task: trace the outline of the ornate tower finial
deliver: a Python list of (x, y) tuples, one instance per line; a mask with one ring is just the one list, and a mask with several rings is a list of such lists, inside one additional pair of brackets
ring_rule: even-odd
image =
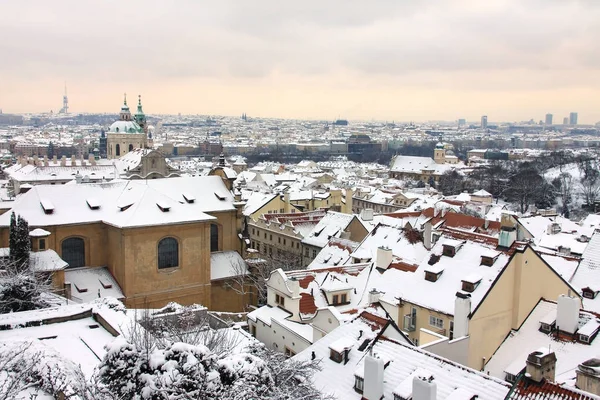
[(141, 95), (138, 95), (138, 105), (141, 106)]
[(126, 93), (124, 93), (124, 105), (127, 105)]

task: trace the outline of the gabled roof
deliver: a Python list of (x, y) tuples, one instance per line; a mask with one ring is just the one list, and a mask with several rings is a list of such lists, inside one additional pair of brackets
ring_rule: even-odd
[[(560, 384), (570, 384), (575, 380), (577, 366), (581, 363), (600, 353), (600, 339), (596, 338), (589, 344), (584, 344), (576, 341), (571, 338), (562, 337), (558, 340), (553, 333), (548, 334), (539, 330), (541, 322), (552, 324), (556, 319), (557, 303), (545, 300), (539, 302), (518, 330), (513, 330), (485, 365), (485, 370), (493, 376), (503, 379), (506, 371), (516, 376), (525, 366), (525, 360), (530, 353), (541, 348), (551, 349), (557, 356), (555, 381)], [(579, 313), (579, 330), (583, 329), (587, 322), (596, 323), (597, 315), (582, 309)]]
[[(467, 396), (462, 398), (473, 398), (476, 394), (480, 400), (503, 399), (511, 387), (507, 383), (414, 347), (389, 323), (382, 326), (378, 317), (376, 323), (368, 312), (358, 313), (350, 322), (343, 324), (294, 357), (298, 360), (310, 360), (314, 354), (321, 363), (322, 370), (314, 375), (314, 382), (317, 388), (327, 394), (332, 394), (338, 399), (350, 400), (354, 399), (359, 400), (363, 396), (354, 390), (355, 375), (364, 376), (364, 358), (369, 351), (386, 363), (383, 380), (383, 393), (385, 398), (394, 399), (393, 391), (407, 379), (412, 379), (412, 374), (418, 370), (426, 370), (434, 376), (437, 387), (438, 398), (447, 399), (458, 390), (466, 391)], [(330, 350), (339, 343), (351, 348), (348, 354), (348, 363), (338, 363), (330, 359)]]
[(335, 237), (339, 238), (355, 217), (354, 215), (341, 213), (337, 212), (329, 211), (302, 241), (303, 244), (319, 247), (323, 247), (328, 243), (330, 239)]
[[(582, 255), (582, 258), (570, 282), (574, 286), (579, 289), (589, 288), (594, 292), (600, 292), (600, 233), (595, 233), (592, 237), (587, 247)], [(593, 299), (583, 298), (584, 308), (600, 313), (600, 295)]]
[[(201, 211), (191, 212), (191, 204), (183, 204), (152, 188), (144, 182), (124, 181), (98, 184), (66, 185), (42, 185), (36, 186), (18, 198), (11, 210), (25, 218), (31, 227), (39, 227), (100, 222), (122, 228), (188, 223), (213, 220), (215, 218)], [(11, 211), (0, 216), (0, 226), (9, 226)], [(89, 198), (94, 198), (102, 205), (98, 208), (92, 208), (88, 203)], [(43, 204), (52, 204), (52, 209), (44, 209)], [(184, 178), (172, 178), (164, 181), (170, 181)], [(168, 193), (167, 187), (162, 188)]]

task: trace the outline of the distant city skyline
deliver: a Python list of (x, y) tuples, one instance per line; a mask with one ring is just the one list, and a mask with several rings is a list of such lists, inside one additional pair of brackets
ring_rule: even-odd
[(274, 0), (243, 3), (228, 1), (154, 3), (138, 0), (124, 3), (114, 0), (83, 6), (74, 0), (34, 1), (24, 2), (1, 2), (0, 7), (0, 35), (5, 38), (0, 44), (0, 107), (5, 113), (58, 112), (63, 105), (64, 82), (68, 84), (69, 112), (118, 112), (124, 91), (134, 97), (141, 93), (147, 114), (178, 114), (241, 115), (280, 118), (418, 121), (437, 120), (454, 121), (462, 118), (475, 123), (488, 114), (489, 122), (541, 120), (550, 112), (557, 123), (577, 111), (578, 124), (595, 124), (600, 118), (600, 2), (590, 0), (565, 0), (560, 2), (543, 0), (494, 0), (478, 3), (464, 0), (421, 2), (402, 2), (383, 0), (370, 5), (357, 1), (282, 3)]

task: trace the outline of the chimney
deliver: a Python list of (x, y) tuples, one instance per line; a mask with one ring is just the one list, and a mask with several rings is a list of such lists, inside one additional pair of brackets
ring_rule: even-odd
[(39, 166), (39, 158), (37, 154), (35, 156), (34, 154), (33, 160), (34, 160), (33, 162), (35, 166)]
[(290, 213), (290, 196), (289, 191), (286, 191), (284, 194), (284, 212), (286, 213)]
[(376, 358), (371, 354), (366, 354), (364, 361), (364, 384), (363, 399), (370, 400), (380, 400), (383, 396), (384, 370), (384, 364), (383, 360)]
[(83, 178), (81, 174), (80, 174), (78, 170), (77, 173), (75, 176), (76, 182), (77, 184), (81, 184), (82, 182), (82, 178)]
[(369, 292), (368, 297), (369, 304), (377, 303), (379, 300), (381, 296), (381, 292), (380, 292), (375, 288), (374, 288)]
[(369, 208), (364, 208), (366, 209), (362, 209), (360, 213), (360, 218), (364, 221), (372, 221), (373, 219), (373, 209)]
[(61, 161), (60, 165), (64, 167), (65, 165), (66, 167), (66, 157), (64, 154), (61, 159)]
[(88, 160), (91, 166), (92, 165), (96, 165), (96, 161), (94, 155), (90, 153), (88, 159)]
[(578, 298), (564, 295), (559, 295), (557, 303), (557, 307), (556, 326), (558, 330), (574, 335), (578, 328), (579, 316), (580, 302)]
[(75, 166), (76, 164), (76, 156), (73, 154), (72, 153), (71, 160), (71, 166)]
[(484, 220), (484, 229), (486, 229), (486, 231), (489, 227), (489, 222), (490, 222), (486, 217)]
[(393, 254), (391, 249), (387, 247), (382, 246), (377, 248), (376, 259), (376, 263), (375, 263), (377, 268), (386, 269), (388, 268), (392, 261)]
[(576, 371), (576, 387), (581, 390), (586, 391), (600, 396), (600, 359), (592, 358), (580, 364), (579, 365)]
[(44, 162), (44, 166), (49, 166), (49, 161), (47, 155), (44, 155), (43, 162)]
[(57, 164), (58, 160), (57, 162), (57, 157), (56, 153), (53, 157), (53, 163), (56, 164)]
[(456, 293), (454, 309), (454, 325), (453, 338), (458, 338), (468, 336), (469, 332), (469, 315), (471, 311), (471, 295), (460, 291)]
[(526, 361), (526, 374), (528, 374), (529, 378), (538, 383), (545, 379), (551, 382), (555, 381), (556, 356), (554, 352), (549, 352), (547, 348), (542, 348), (529, 354)]
[(424, 225), (424, 229), (423, 236), (424, 246), (427, 250), (431, 250), (432, 246), (432, 225), (430, 220), (428, 220)]
[(412, 400), (436, 400), (437, 396), (437, 386), (434, 380), (433, 376), (428, 378), (419, 376), (414, 376), (413, 381)]
[(345, 199), (346, 205), (346, 211), (344, 211), (348, 214), (353, 214), (353, 196), (354, 192), (351, 188), (347, 188), (346, 191)]

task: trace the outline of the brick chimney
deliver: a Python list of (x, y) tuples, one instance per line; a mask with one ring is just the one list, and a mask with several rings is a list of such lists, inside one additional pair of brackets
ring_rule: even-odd
[(526, 373), (528, 374), (529, 378), (538, 383), (545, 379), (551, 382), (555, 382), (556, 357), (555, 353), (548, 350), (550, 349), (542, 348), (529, 354), (526, 361)]

